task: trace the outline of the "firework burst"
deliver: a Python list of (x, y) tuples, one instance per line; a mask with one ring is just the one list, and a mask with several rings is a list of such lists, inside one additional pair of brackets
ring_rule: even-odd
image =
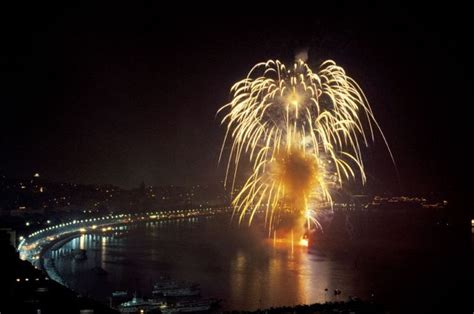
[(257, 211), (261, 209), (265, 211), (265, 221), (270, 230), (274, 227), (276, 218), (285, 212), (294, 213), (317, 225), (316, 214), (317, 208), (332, 203), (332, 192), (341, 187), (345, 181), (359, 177), (363, 185), (366, 180), (361, 147), (368, 146), (369, 142), (374, 140), (374, 130), (378, 130), (386, 143), (383, 135), (364, 94), (356, 82), (345, 73), (344, 69), (331, 60), (323, 62), (315, 73), (303, 60), (298, 60), (289, 68), (277, 60), (270, 60), (253, 66), (247, 77), (234, 84), (231, 89), (232, 101), (218, 110), (224, 114), (222, 122), (227, 128), (219, 160), (221, 160), (227, 142), (230, 141), (225, 182), (231, 185), (232, 192), (239, 172), (239, 166), (245, 158), (251, 163), (252, 171), (239, 191), (233, 195), (233, 202), (241, 222), (246, 216), (250, 225)]

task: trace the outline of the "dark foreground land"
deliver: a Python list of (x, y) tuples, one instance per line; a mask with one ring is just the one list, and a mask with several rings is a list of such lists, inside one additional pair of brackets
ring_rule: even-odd
[(117, 312), (93, 300), (81, 296), (69, 289), (49, 279), (45, 273), (35, 268), (29, 262), (20, 260), (15, 249), (9, 244), (8, 239), (3, 233), (0, 233), (0, 249), (2, 261), (2, 265), (0, 269), (0, 277), (1, 281), (0, 290), (0, 314), (13, 313), (39, 313), (43, 314), (48, 313), (80, 313), (80, 311), (89, 310), (89, 313), (97, 313), (112, 314)]

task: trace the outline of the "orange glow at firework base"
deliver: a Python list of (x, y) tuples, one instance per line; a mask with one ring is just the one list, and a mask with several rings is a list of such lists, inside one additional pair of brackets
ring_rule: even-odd
[(308, 238), (306, 235), (300, 236), (295, 233), (289, 232), (281, 232), (281, 230), (279, 235), (279, 232), (274, 232), (271, 240), (274, 247), (284, 248), (288, 248), (293, 249), (293, 247), (308, 247)]
[(308, 238), (306, 237), (302, 237), (301, 239), (300, 237), (299, 245), (304, 247), (308, 247)]

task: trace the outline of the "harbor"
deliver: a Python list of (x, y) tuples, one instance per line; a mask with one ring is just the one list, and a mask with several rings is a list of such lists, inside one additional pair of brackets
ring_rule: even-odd
[[(137, 313), (160, 312), (165, 314), (180, 313), (192, 313), (216, 311), (219, 309), (219, 304), (221, 300), (210, 298), (202, 298), (199, 284), (195, 283), (175, 281), (168, 276), (163, 276), (155, 283), (151, 292), (152, 297), (144, 298), (140, 298), (134, 293), (132, 299), (129, 299), (129, 293), (125, 291), (117, 291), (113, 292), (110, 298), (110, 307), (116, 309), (122, 313)], [(123, 302), (126, 298), (127, 301)]]

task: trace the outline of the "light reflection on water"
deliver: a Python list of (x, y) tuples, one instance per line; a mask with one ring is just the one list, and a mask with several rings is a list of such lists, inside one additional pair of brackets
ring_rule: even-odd
[[(70, 286), (81, 293), (106, 302), (113, 291), (126, 290), (146, 296), (150, 295), (153, 284), (163, 273), (177, 280), (199, 282), (204, 297), (214, 297), (224, 299), (224, 309), (251, 309), (339, 300), (346, 300), (350, 295), (368, 299), (373, 291), (383, 303), (416, 302), (422, 292), (430, 299), (437, 300), (432, 295), (442, 290), (440, 286), (456, 277), (443, 272), (446, 261), (437, 256), (420, 253), (403, 255), (374, 252), (370, 257), (346, 256), (327, 256), (308, 251), (306, 247), (294, 247), (293, 254), (288, 244), (273, 245), (273, 239), (265, 239), (263, 231), (257, 227), (239, 227), (230, 223), (228, 217), (216, 217), (147, 223), (122, 228), (122, 234), (104, 236), (91, 234), (83, 235), (68, 242), (59, 250), (52, 253), (57, 269)], [(68, 252), (80, 248), (87, 249), (87, 261), (75, 261)], [(109, 274), (101, 276), (90, 270), (95, 267), (102, 267)], [(333, 293), (334, 289), (340, 289), (343, 293), (336, 298)]]
[[(127, 290), (145, 295), (150, 294), (154, 280), (165, 274), (177, 279), (198, 282), (201, 286), (203, 295), (225, 299), (224, 306), (228, 309), (253, 309), (281, 305), (321, 302), (334, 299), (323, 289), (332, 289), (344, 287), (344, 296), (369, 293), (362, 289), (358, 291), (353, 290), (353, 276), (344, 264), (310, 253), (303, 247), (295, 247), (293, 254), (289, 245), (272, 245), (257, 228), (239, 228), (229, 223), (228, 218), (215, 218), (195, 219), (190, 220), (148, 223), (123, 229), (127, 236), (103, 236), (91, 234), (83, 235), (68, 242), (54, 254), (58, 271), (71, 286), (78, 291), (104, 301), (114, 290)], [(87, 261), (75, 261), (67, 252), (78, 248), (87, 250)], [(90, 270), (94, 267), (101, 267), (109, 274), (101, 277)]]

